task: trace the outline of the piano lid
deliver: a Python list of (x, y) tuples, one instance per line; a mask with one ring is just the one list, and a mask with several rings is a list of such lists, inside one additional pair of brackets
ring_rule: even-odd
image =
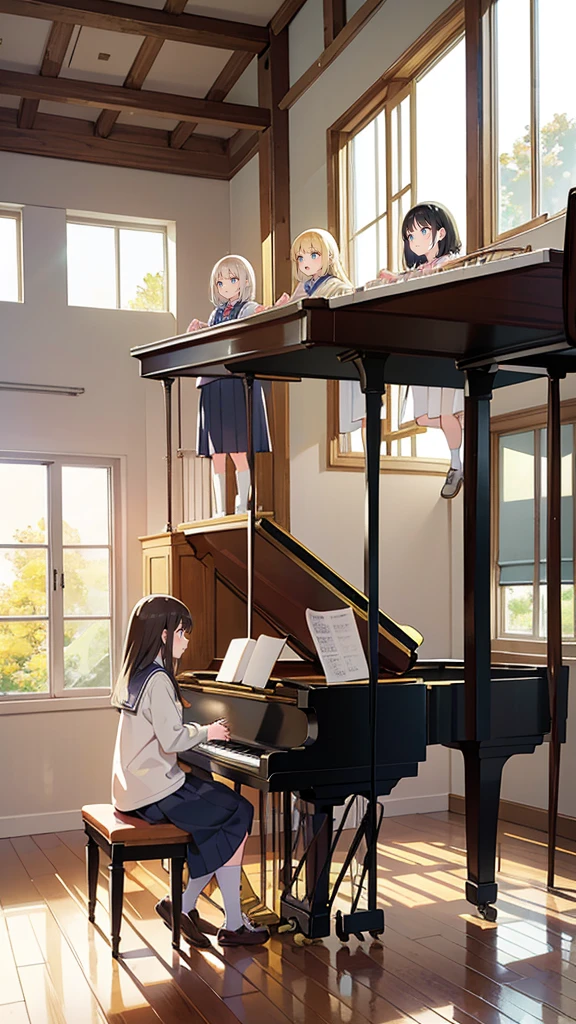
[[(256, 520), (254, 564), (254, 610), (280, 635), (288, 635), (291, 648), (306, 659), (318, 663), (316, 652), (305, 619), (305, 609), (328, 610), (352, 607), (365, 650), (367, 646), (367, 597), (358, 590), (270, 518), (259, 515)], [(184, 533), (199, 560), (212, 555), (217, 575), (224, 584), (246, 601), (247, 587), (247, 517), (236, 517), (179, 525), (178, 530)], [(380, 671), (398, 674), (406, 673), (414, 663), (423, 637), (415, 628), (400, 625), (380, 610), (379, 641)]]

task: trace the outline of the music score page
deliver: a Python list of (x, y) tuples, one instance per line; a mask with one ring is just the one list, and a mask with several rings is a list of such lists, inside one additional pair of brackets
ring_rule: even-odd
[(306, 610), (306, 620), (326, 677), (327, 684), (353, 681), (368, 678), (368, 666), (355, 619), (351, 608), (325, 611)]

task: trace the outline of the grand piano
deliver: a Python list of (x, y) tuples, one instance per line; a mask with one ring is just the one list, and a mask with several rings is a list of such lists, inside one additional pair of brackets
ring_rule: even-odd
[[(571, 368), (576, 334), (567, 321), (567, 283), (576, 263), (576, 192), (572, 190), (567, 223), (567, 262), (560, 251), (542, 250), (331, 300), (309, 299), (247, 319), (135, 349), (143, 377), (161, 379), (177, 375), (240, 372), (248, 379), (267, 374), (360, 380), (367, 400), (367, 533), (365, 550), (367, 603), (356, 611), (357, 619), (367, 615), (368, 682), (329, 687), (315, 674), (281, 670), (270, 692), (254, 694), (216, 685), (213, 674), (197, 673), (186, 681), (192, 692), (195, 720), (206, 721), (224, 713), (233, 726), (230, 747), (199, 750), (189, 758), (195, 763), (265, 792), (296, 792), (313, 805), (305, 897), (297, 899), (292, 890), (289, 813), (285, 810), (285, 865), (282, 913), (296, 920), (308, 936), (328, 935), (334, 894), (329, 884), (333, 807), (355, 793), (369, 797), (369, 809), (358, 832), (367, 841), (368, 910), (359, 912), (357, 902), (336, 927), (341, 937), (365, 929), (377, 935), (376, 886), (377, 797), (389, 793), (400, 778), (415, 775), (429, 745), (439, 743), (461, 750), (465, 762), (467, 861), (466, 897), (487, 920), (496, 919), (495, 847), (501, 774), (508, 757), (533, 751), (550, 731), (553, 757), (552, 823), (557, 806), (559, 746), (565, 738), (568, 680), (561, 653), (559, 512), (560, 494), (559, 376)], [(378, 609), (378, 575), (380, 404), (389, 382), (465, 387), (464, 588), (465, 664), (416, 663), (417, 633), (391, 623)], [(493, 388), (519, 382), (537, 371), (549, 377), (548, 482), (548, 667), (491, 666), (490, 647), (490, 500), (489, 405)], [(228, 561), (244, 572), (248, 608), (254, 604), (302, 649), (309, 642), (299, 625), (278, 555), (282, 548), (329, 594), (348, 604), (356, 602), (348, 584), (327, 567), (325, 576), (311, 567), (295, 539), (256, 519), (253, 502), (248, 517), (245, 542)], [(220, 561), (228, 559), (226, 532), (213, 530), (208, 541)], [(276, 576), (259, 551), (268, 532), (274, 535)], [(304, 576), (297, 585), (303, 608), (310, 602)], [(313, 595), (311, 606), (332, 607)], [(552, 830), (549, 863), (553, 860), (555, 834)], [(197, 544), (191, 524), (189, 542)]]
[[(267, 691), (216, 682), (217, 661), (212, 669), (181, 673), (180, 682), (190, 704), (184, 719), (207, 723), (223, 716), (230, 722), (231, 743), (206, 743), (180, 756), (191, 767), (220, 775), (265, 794), (283, 794), (284, 886), (281, 907), (283, 917), (295, 920), (308, 937), (321, 937), (330, 933), (330, 909), (336, 895), (329, 886), (334, 808), (356, 795), (368, 796), (370, 772), (368, 681), (327, 686), (305, 622), (305, 608), (352, 608), (362, 636), (366, 631), (367, 602), (364, 595), (266, 516), (256, 518), (254, 611), (270, 635), (287, 636), (294, 659), (279, 661)], [(378, 796), (388, 795), (401, 778), (416, 776), (428, 745), (441, 744), (466, 751), (464, 664), (416, 661), (422, 637), (413, 627), (399, 625), (380, 610), (376, 783)], [(467, 854), (470, 895), (474, 904), (477, 885), (487, 897), (479, 911), (490, 919), (494, 916), (491, 903), (496, 896), (494, 873), (498, 803), (502, 768), (510, 755), (532, 752), (550, 730), (547, 670), (493, 666), (491, 673), (491, 736), (480, 744), (479, 757), (470, 758), (474, 776), (467, 779), (469, 837)], [(197, 560), (212, 560), (221, 585), (247, 602), (247, 522), (221, 520), (206, 527), (192, 523), (179, 526)], [(313, 855), (305, 866), (307, 898), (299, 899), (292, 894), (287, 872), (293, 858), (289, 793), (296, 793), (311, 809), (308, 838)], [(566, 722), (567, 672), (564, 668), (560, 680), (560, 718)], [(261, 800), (261, 821), (266, 819), (265, 802)]]

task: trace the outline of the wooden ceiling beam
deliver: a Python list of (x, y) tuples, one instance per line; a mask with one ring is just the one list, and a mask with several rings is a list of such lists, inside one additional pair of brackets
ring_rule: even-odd
[[(123, 84), (125, 88), (136, 89), (141, 89), (163, 45), (164, 40), (152, 37), (147, 37), (143, 41)], [(119, 116), (119, 111), (105, 109), (100, 113), (95, 126), (95, 133), (102, 137), (108, 137)], [(181, 14), (187, 4), (187, 0), (165, 0), (164, 10), (173, 14)]]
[(271, 32), (275, 35), (280, 34), (290, 23), (294, 19), (306, 2), (306, 0), (284, 0), (284, 2), (270, 21), (269, 25)]
[(346, 0), (323, 0), (324, 34), (324, 47), (327, 48), (334, 40), (342, 30), (346, 23)]
[(352, 16), (332, 42), (291, 87), (279, 103), (280, 109), (289, 109), (310, 87), (350, 43), (386, 0), (364, 0), (363, 4)]
[[(40, 75), (48, 77), (57, 77), (61, 69), (74, 28), (73, 25), (53, 22), (46, 45), (40, 70)], [(40, 100), (25, 98), (21, 100), (18, 116), (18, 127), (33, 128)]]
[(176, 15), (169, 12), (111, 0), (0, 0), (0, 13), (4, 13), (131, 34), (141, 35), (198, 45), (234, 50), (240, 50), (260, 54), (268, 44), (268, 30), (264, 27), (221, 19), (183, 13)]
[[(86, 120), (38, 114), (38, 127), (27, 129), (17, 128), (17, 111), (0, 107), (0, 150), (47, 157), (191, 176), (229, 180), (229, 159), (224, 146), (217, 147), (221, 140), (194, 138), (194, 149), (175, 151), (167, 145), (167, 133), (151, 129), (138, 129), (134, 126), (121, 126), (111, 138), (105, 139), (94, 136), (91, 123)], [(162, 145), (150, 143), (151, 133), (165, 137)]]
[(230, 164), (230, 176), (232, 177), (240, 170), (258, 153), (259, 145), (260, 133), (252, 132), (245, 130), (240, 130), (228, 140), (228, 153)]
[(108, 108), (121, 111), (128, 110), (165, 118), (193, 122), (214, 122), (237, 128), (247, 128), (259, 131), (265, 130), (270, 125), (270, 111), (266, 108), (219, 102), (148, 90), (129, 90), (122, 87), (69, 79), (50, 79), (45, 77), (0, 69), (0, 93), (34, 99)]
[[(219, 102), (223, 100), (237, 82), (252, 60), (252, 55), (239, 51), (232, 55), (205, 96), (206, 100)], [(171, 133), (170, 145), (176, 148), (181, 148), (196, 129), (197, 124), (181, 121)]]

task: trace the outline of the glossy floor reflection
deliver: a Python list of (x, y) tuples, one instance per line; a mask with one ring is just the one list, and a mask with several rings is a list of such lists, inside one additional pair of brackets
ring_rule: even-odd
[[(264, 948), (221, 950), (212, 935), (212, 950), (199, 951), (184, 945), (180, 955), (171, 950), (170, 934), (154, 912), (154, 904), (167, 890), (167, 877), (160, 863), (129, 864), (125, 892), (120, 962), (113, 961), (110, 954), (106, 864), (101, 867), (95, 927), (87, 921), (83, 833), (74, 832), (0, 840), (0, 1024), (187, 1024), (367, 1024), (444, 1024), (448, 1021), (460, 1024), (565, 1024), (576, 1019), (576, 843), (560, 839), (557, 861), (557, 892), (546, 892), (546, 837), (533, 830), (502, 822), (500, 830), (499, 918), (495, 926), (476, 918), (462, 896), (465, 876), (464, 821), (458, 814), (443, 812), (384, 820), (379, 848), (379, 899), (387, 917), (383, 943), (351, 941), (345, 946), (334, 937), (310, 946), (296, 946), (291, 935), (274, 936)], [(218, 926), (222, 917), (214, 906), (202, 899), (201, 915)], [(247, 868), (256, 890), (259, 882), (258, 853), (251, 851)], [(347, 909), (346, 889), (339, 905)]]

